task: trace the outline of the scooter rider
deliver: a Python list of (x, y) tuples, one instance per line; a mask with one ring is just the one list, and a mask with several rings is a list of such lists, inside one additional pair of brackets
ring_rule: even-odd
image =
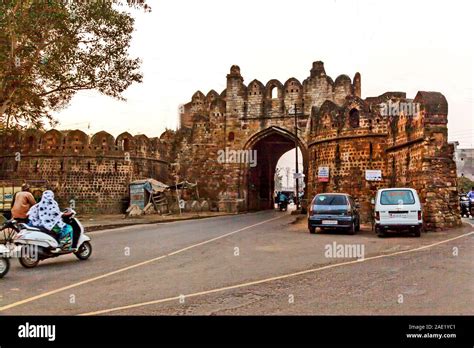
[(58, 204), (54, 199), (54, 193), (50, 190), (44, 191), (40, 202), (31, 208), (28, 213), (29, 225), (39, 228), (43, 228), (49, 231), (55, 232), (58, 236), (59, 245), (61, 249), (71, 248), (73, 230), (71, 226), (62, 221), (62, 213), (59, 208)]
[(281, 206), (286, 207), (288, 203), (288, 198), (282, 191), (279, 196), (279, 204), (280, 208)]
[(469, 199), (469, 212), (471, 216), (474, 216), (474, 187), (472, 187), (470, 192), (467, 195), (467, 196)]
[(27, 217), (28, 212), (36, 203), (35, 199), (30, 190), (30, 186), (26, 183), (21, 186), (22, 191), (15, 193), (13, 198), (11, 212), (12, 218), (18, 222), (22, 222), (24, 223), (28, 222), (28, 215)]

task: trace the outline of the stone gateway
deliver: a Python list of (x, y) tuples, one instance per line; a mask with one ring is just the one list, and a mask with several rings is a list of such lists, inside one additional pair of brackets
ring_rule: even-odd
[[(291, 77), (284, 83), (273, 79), (264, 84), (257, 79), (245, 84), (239, 67), (234, 65), (227, 76), (227, 88), (219, 93), (212, 90), (205, 95), (198, 90), (180, 109), (180, 127), (175, 131), (168, 130), (159, 137), (150, 139), (142, 135), (133, 137), (126, 132), (115, 139), (108, 133), (102, 131), (91, 138), (79, 130), (64, 132), (52, 130), (45, 133), (32, 130), (3, 135), (0, 144), (0, 179), (53, 179), (59, 183), (59, 196), (65, 202), (74, 196), (80, 201), (89, 202), (89, 210), (118, 212), (121, 198), (127, 195), (128, 182), (151, 176), (166, 183), (174, 182), (174, 175), (198, 184), (200, 197), (209, 203), (209, 208), (236, 212), (273, 208), (274, 178), (277, 162), (282, 155), (297, 146), (302, 151), (306, 201), (321, 192), (345, 192), (360, 200), (362, 221), (370, 221), (372, 209), (371, 202), (378, 188), (400, 186), (412, 187), (417, 190), (423, 203), (425, 226), (430, 230), (459, 226), (460, 220), (456, 182), (456, 167), (453, 158), (453, 147), (447, 141), (448, 103), (442, 93), (419, 91), (412, 100), (403, 92), (387, 92), (379, 96), (361, 99), (361, 75), (357, 72), (352, 79), (346, 75), (340, 75), (334, 80), (326, 74), (323, 62), (313, 62), (309, 75), (303, 82)], [(319, 170), (322, 166), (328, 169), (328, 178), (319, 181)], [(15, 161), (16, 152), (21, 153), (22, 161)], [(170, 168), (177, 171), (171, 176)]]
[[(277, 161), (285, 152), (298, 146), (302, 152), (306, 185), (305, 198), (309, 199), (320, 192), (347, 192), (360, 200), (362, 220), (369, 221), (372, 210), (371, 201), (378, 189), (383, 187), (406, 186), (417, 189), (424, 205), (425, 225), (429, 230), (460, 226), (456, 178), (456, 168), (453, 159), (453, 148), (447, 141), (448, 103), (440, 92), (419, 92), (411, 99), (403, 92), (388, 92), (376, 97), (361, 98), (361, 75), (357, 72), (352, 79), (346, 75), (340, 75), (334, 80), (326, 74), (323, 62), (314, 62), (309, 76), (302, 82), (292, 77), (283, 83), (277, 80), (271, 80), (265, 84), (255, 79), (246, 85), (238, 66), (232, 66), (227, 77), (227, 88), (220, 93), (212, 90), (205, 95), (198, 90), (188, 103), (182, 106), (180, 115), (181, 127), (176, 133), (174, 158), (181, 163), (180, 175), (198, 182), (201, 190), (212, 200), (221, 202), (220, 207), (232, 210), (250, 210), (273, 208), (274, 177)], [(252, 167), (245, 163), (216, 161), (221, 150), (256, 150), (257, 157), (256, 166)], [(328, 168), (329, 177), (322, 181), (318, 179), (319, 168)], [(381, 173), (381, 177), (366, 179), (366, 171)], [(297, 135), (295, 142), (295, 112), (296, 113)]]

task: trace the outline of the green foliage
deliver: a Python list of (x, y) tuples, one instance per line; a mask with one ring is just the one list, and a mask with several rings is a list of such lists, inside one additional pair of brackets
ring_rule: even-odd
[(283, 179), (282, 170), (281, 168), (276, 170), (274, 177), (275, 187), (275, 191), (281, 191), (283, 188)]
[(45, 0), (14, 0), (0, 2), (0, 129), (21, 125), (41, 127), (45, 121), (54, 122), (51, 116), (51, 112), (65, 107), (77, 91), (95, 89), (105, 95), (123, 100), (122, 94), (133, 82), (142, 82), (142, 75), (139, 70), (141, 61), (137, 58), (130, 58), (128, 53), (134, 21), (130, 13), (124, 10), (139, 9), (151, 11), (144, 1), (107, 0), (85, 1)]
[(473, 186), (474, 188), (474, 181), (473, 181), (466, 177), (458, 177), (457, 182), (458, 189), (459, 193), (466, 193), (470, 191)]

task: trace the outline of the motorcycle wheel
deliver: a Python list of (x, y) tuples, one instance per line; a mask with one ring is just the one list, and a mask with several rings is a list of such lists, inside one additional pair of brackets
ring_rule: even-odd
[(10, 263), (9, 259), (4, 257), (0, 257), (0, 278), (3, 278), (9, 271), (10, 267)]
[(22, 248), (21, 252), (21, 256), (19, 259), (20, 264), (25, 268), (32, 268), (36, 267), (39, 263), (39, 258), (37, 254), (36, 257), (35, 257), (31, 246), (27, 245)]
[(91, 256), (92, 252), (92, 246), (90, 242), (86, 241), (80, 247), (78, 251), (74, 253), (76, 257), (80, 260), (86, 260)]

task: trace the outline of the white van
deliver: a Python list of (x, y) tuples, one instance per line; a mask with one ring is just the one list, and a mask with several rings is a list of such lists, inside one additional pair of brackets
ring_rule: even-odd
[(420, 237), (423, 224), (422, 208), (420, 200), (416, 190), (409, 188), (389, 188), (378, 190), (375, 201), (375, 231), (379, 237), (384, 236), (387, 231), (394, 231), (407, 230), (414, 233), (416, 237)]

